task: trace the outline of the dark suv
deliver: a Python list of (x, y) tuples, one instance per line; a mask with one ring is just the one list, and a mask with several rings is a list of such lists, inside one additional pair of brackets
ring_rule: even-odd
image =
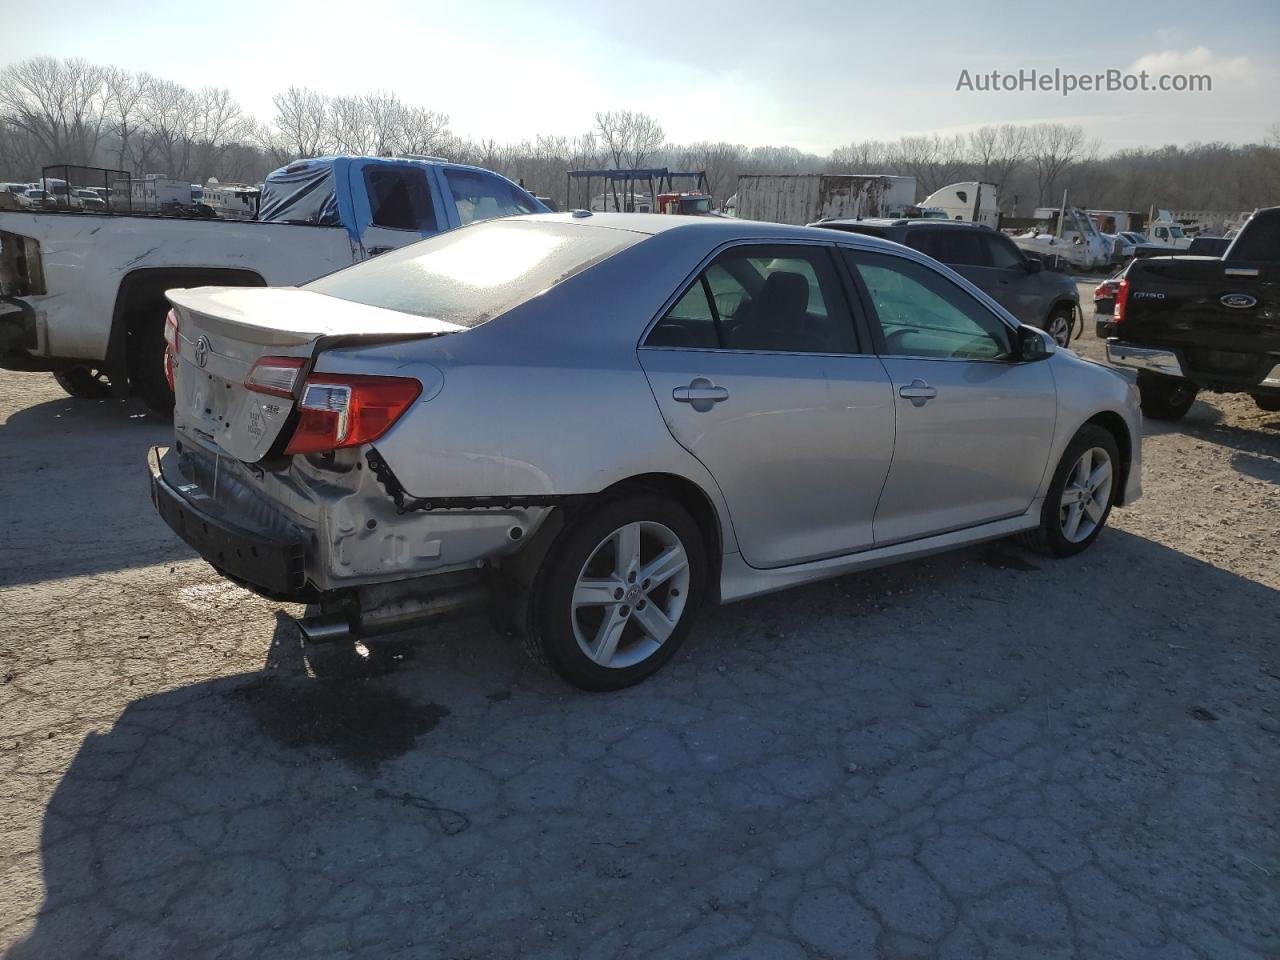
[(866, 234), (903, 244), (946, 264), (989, 295), (1020, 321), (1048, 331), (1061, 346), (1068, 346), (1079, 307), (1079, 297), (1074, 279), (1063, 273), (1044, 270), (1042, 261), (1027, 256), (1006, 236), (986, 226), (965, 222), (918, 219), (819, 220), (813, 226)]

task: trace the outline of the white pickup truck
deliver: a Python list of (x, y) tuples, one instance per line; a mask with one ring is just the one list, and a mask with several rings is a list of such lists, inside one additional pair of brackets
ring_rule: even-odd
[(0, 369), (51, 371), (70, 395), (80, 397), (137, 394), (156, 412), (169, 413), (174, 399), (164, 373), (166, 290), (211, 285), (298, 285), (377, 254), (474, 221), (548, 209), (523, 188), (488, 170), (436, 160), (358, 157), (327, 157), (297, 161), (270, 174), (264, 183), (258, 220), (217, 220), (70, 211), (0, 211)]

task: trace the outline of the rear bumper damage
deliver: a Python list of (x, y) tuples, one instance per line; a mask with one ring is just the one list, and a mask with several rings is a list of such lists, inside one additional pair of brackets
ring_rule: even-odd
[(216, 463), (181, 442), (177, 449), (153, 447), (148, 456), (152, 503), (171, 529), (222, 575), (269, 599), (317, 605), (319, 611), (297, 621), (304, 638), (312, 642), (329, 642), (373, 636), (487, 609), (506, 627), (519, 622), (520, 585), (510, 574), (535, 544), (549, 508), (401, 510), (372, 475), (373, 470), (349, 470), (343, 475), (353, 486), (347, 489), (329, 479), (310, 490), (299, 474), (278, 481), (294, 497), (288, 508), (252, 486), (243, 466), (220, 458)]

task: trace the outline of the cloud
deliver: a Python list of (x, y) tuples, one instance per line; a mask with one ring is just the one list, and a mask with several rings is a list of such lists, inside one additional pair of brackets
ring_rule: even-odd
[(1259, 78), (1262, 71), (1250, 58), (1242, 56), (1235, 57), (1219, 56), (1205, 46), (1199, 46), (1188, 49), (1170, 49), (1144, 54), (1129, 66), (1129, 72), (1136, 73), (1144, 70), (1153, 75), (1170, 74), (1208, 74), (1215, 79), (1254, 80)]

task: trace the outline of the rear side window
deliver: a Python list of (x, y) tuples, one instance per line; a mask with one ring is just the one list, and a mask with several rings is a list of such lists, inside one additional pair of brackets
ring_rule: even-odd
[(945, 264), (959, 266), (985, 266), (987, 262), (976, 230), (960, 228), (954, 229), (937, 229), (915, 232), (922, 235), (918, 244), (910, 230), (908, 234), (908, 245)]
[(374, 226), (428, 233), (435, 233), (438, 228), (429, 188), (424, 172), (419, 169), (378, 165), (370, 165), (365, 168), (364, 175)]
[(651, 332), (645, 345), (655, 347), (717, 348), (733, 350), (802, 353), (857, 353), (857, 344), (852, 320), (828, 248), (819, 245), (735, 246), (721, 253), (682, 295)]
[(988, 253), (991, 267), (1002, 269), (1019, 269), (1024, 266), (1025, 258), (1017, 247), (1010, 241), (1002, 237), (993, 235), (982, 235), (982, 242)]
[(379, 256), (304, 285), (303, 289), (342, 299), (473, 327), (509, 310), (584, 269), (644, 239), (640, 233), (570, 224), (497, 221), (449, 231)]
[(1235, 261), (1280, 261), (1280, 211), (1269, 211), (1257, 215), (1244, 227), (1228, 251), (1228, 259)]
[(477, 171), (446, 169), (445, 174), (460, 221), (464, 225), (477, 221), (530, 213), (534, 212), (534, 206), (510, 183), (498, 177)]

